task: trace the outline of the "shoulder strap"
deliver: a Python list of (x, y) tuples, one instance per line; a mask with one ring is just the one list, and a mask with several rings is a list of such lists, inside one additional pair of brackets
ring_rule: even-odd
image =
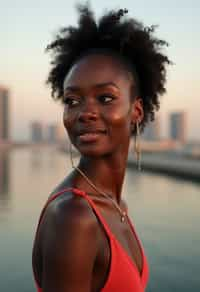
[(39, 226), (40, 224), (46, 209), (50, 202), (57, 198), (59, 196), (66, 192), (71, 190), (71, 188), (67, 188), (65, 189), (64, 189), (51, 196), (46, 202), (40, 214), (37, 226), (35, 236), (35, 240), (36, 238), (39, 230)]
[(89, 205), (90, 205), (97, 217), (99, 219), (106, 231), (109, 236), (112, 236), (112, 234), (109, 227), (107, 223), (103, 217), (100, 213), (95, 204), (89, 196), (83, 191), (76, 188), (69, 187), (69, 188), (64, 189), (55, 194), (48, 199), (43, 208), (40, 215), (37, 228), (36, 231), (35, 238), (37, 237), (38, 229), (39, 231), (39, 226), (43, 217), (45, 211), (50, 202), (51, 202), (64, 193), (67, 192), (71, 191), (72, 192), (76, 195), (82, 196), (82, 197), (86, 199)]
[(106, 221), (103, 217), (99, 211), (97, 207), (93, 201), (86, 193), (87, 192), (74, 188), (71, 190), (76, 194), (74, 195), (79, 195), (85, 198), (86, 199), (88, 203), (91, 207), (99, 220), (102, 224), (108, 235), (108, 236), (112, 236), (112, 233)]

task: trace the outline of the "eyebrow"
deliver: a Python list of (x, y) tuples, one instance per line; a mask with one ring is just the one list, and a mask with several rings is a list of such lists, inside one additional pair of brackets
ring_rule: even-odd
[[(118, 89), (119, 91), (119, 87), (113, 82), (105, 82), (103, 83), (99, 83), (92, 86), (94, 88), (100, 88), (108, 86), (112, 86)], [(63, 90), (66, 91), (70, 91), (74, 92), (82, 90), (81, 89), (81, 88), (77, 86), (68, 86)]]

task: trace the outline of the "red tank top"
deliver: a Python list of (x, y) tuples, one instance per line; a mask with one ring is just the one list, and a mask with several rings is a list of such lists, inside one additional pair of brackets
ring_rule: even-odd
[[(43, 215), (48, 204), (60, 195), (68, 191), (72, 191), (76, 195), (83, 196), (81, 197), (85, 198), (104, 228), (110, 242), (111, 252), (111, 261), (109, 273), (105, 284), (101, 292), (144, 292), (147, 285), (149, 274), (148, 263), (142, 245), (130, 220), (128, 216), (127, 216), (131, 229), (137, 240), (139, 244), (142, 256), (142, 270), (141, 275), (139, 272), (135, 264), (114, 235), (111, 231), (108, 225), (96, 206), (92, 200), (84, 191), (74, 188), (67, 188), (57, 193), (51, 197), (47, 201), (41, 213), (38, 224), (35, 237), (37, 236), (38, 229)], [(34, 277), (37, 289), (37, 292), (42, 292), (42, 290), (37, 283), (34, 274)]]

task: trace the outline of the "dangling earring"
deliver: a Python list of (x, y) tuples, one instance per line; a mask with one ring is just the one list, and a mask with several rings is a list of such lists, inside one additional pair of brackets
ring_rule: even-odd
[(69, 147), (70, 159), (72, 168), (75, 168), (72, 155), (72, 144), (69, 140)]
[(140, 138), (140, 132), (139, 123), (140, 122), (136, 121), (136, 133), (135, 137), (134, 150), (136, 156), (137, 162), (137, 166), (139, 171), (141, 171), (141, 153)]

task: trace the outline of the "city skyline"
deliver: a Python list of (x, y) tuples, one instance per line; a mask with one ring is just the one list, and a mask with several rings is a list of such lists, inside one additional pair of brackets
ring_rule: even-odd
[(10, 110), (9, 103), (10, 99), (9, 95), (9, 91), (7, 88), (0, 86), (0, 141), (3, 140), (9, 140), (10, 136)]
[[(28, 139), (29, 135), (29, 125), (32, 120), (40, 120), (45, 123), (58, 123), (62, 124), (62, 107), (54, 103), (50, 96), (50, 89), (45, 86), (45, 80), (47, 76), (49, 68), (50, 57), (44, 53), (45, 46), (52, 40), (52, 37), (60, 27), (77, 23), (77, 16), (74, 7), (76, 2), (72, 1), (68, 4), (60, 0), (59, 5), (54, 3), (50, 3), (45, 0), (41, 3), (38, 1), (28, 3), (23, 0), (19, 3), (14, 1), (12, 6), (6, 3), (1, 6), (2, 16), (1, 20), (4, 25), (0, 29), (0, 35), (3, 40), (3, 45), (0, 49), (0, 59), (1, 69), (0, 85), (8, 87), (10, 92), (10, 103), (13, 129), (11, 131), (11, 137), (18, 139)], [(188, 138), (193, 139), (200, 140), (198, 125), (200, 102), (198, 98), (198, 94), (200, 87), (199, 76), (200, 60), (198, 54), (200, 47), (200, 40), (198, 37), (200, 29), (200, 21), (198, 17), (200, 10), (200, 3), (197, 1), (180, 1), (180, 6), (171, 1), (169, 1), (163, 5), (158, 1), (147, 3), (144, 0), (134, 4), (131, 1), (125, 0), (122, 6), (129, 9), (129, 15), (143, 21), (145, 25), (159, 24), (156, 34), (159, 37), (167, 40), (170, 45), (166, 50), (169, 57), (175, 64), (168, 69), (167, 82), (167, 93), (161, 99), (161, 110), (157, 113), (162, 116), (161, 123), (163, 128), (162, 132), (165, 138), (169, 132), (167, 121), (168, 113), (174, 111), (186, 111), (188, 116)], [(104, 1), (99, 2), (95, 1), (91, 1), (91, 5), (97, 16), (101, 15), (106, 8), (116, 8), (121, 7), (120, 1), (112, 1), (108, 3)]]
[[(141, 139), (147, 141), (154, 141), (171, 140), (178, 141), (184, 144), (188, 142), (192, 142), (188, 139), (188, 128), (187, 123), (188, 125), (187, 113), (184, 111), (173, 111), (168, 114), (167, 125), (168, 123), (168, 131), (167, 135), (163, 138), (163, 129), (161, 121), (162, 119), (161, 115), (157, 115), (154, 121), (148, 123), (145, 128), (143, 133), (141, 135)], [(44, 123), (39, 120), (34, 120), (36, 121), (31, 121), (31, 124), (29, 126), (30, 135), (32, 142), (38, 142), (55, 140), (59, 141), (63, 141), (67, 138), (64, 127), (58, 123)]]
[[(172, 134), (173, 129), (172, 124), (171, 117), (175, 115), (175, 116), (184, 115), (186, 121), (180, 126), (182, 127), (181, 132), (185, 131), (184, 132), (184, 139), (186, 143), (193, 140), (200, 141), (200, 137), (195, 138), (191, 139), (190, 137), (190, 133), (188, 129), (188, 116), (186, 111), (176, 110), (178, 111), (172, 111), (167, 113), (167, 117), (164, 118), (166, 119), (163, 124), (163, 118), (160, 112), (155, 114), (155, 120), (148, 123), (145, 128), (142, 137), (146, 140), (155, 140), (170, 139)], [(4, 105), (1, 109), (3, 114), (0, 115), (2, 119), (0, 126), (4, 128), (8, 131), (13, 133), (13, 125), (10, 121), (11, 116), (10, 107), (7, 106), (10, 102), (10, 96), (8, 88), (4, 87), (0, 85), (0, 108), (5, 102), (6, 108)], [(30, 135), (30, 126), (36, 124), (42, 127), (42, 128), (54, 126), (60, 127), (63, 134), (65, 130), (62, 124), (62, 120), (56, 122), (52, 120), (48, 121), (41, 118), (43, 117), (39, 117), (39, 119), (35, 120), (30, 120), (30, 122), (27, 126), (28, 133), (24, 139), (18, 139), (15, 132), (13, 136), (9, 134), (10, 139), (17, 140), (21, 140), (30, 141), (32, 133)], [(4, 124), (5, 116), (8, 121)], [(165, 124), (165, 130), (162, 125)], [(5, 97), (4, 95), (5, 92)], [(44, 134), (39, 134), (42, 135)]]

